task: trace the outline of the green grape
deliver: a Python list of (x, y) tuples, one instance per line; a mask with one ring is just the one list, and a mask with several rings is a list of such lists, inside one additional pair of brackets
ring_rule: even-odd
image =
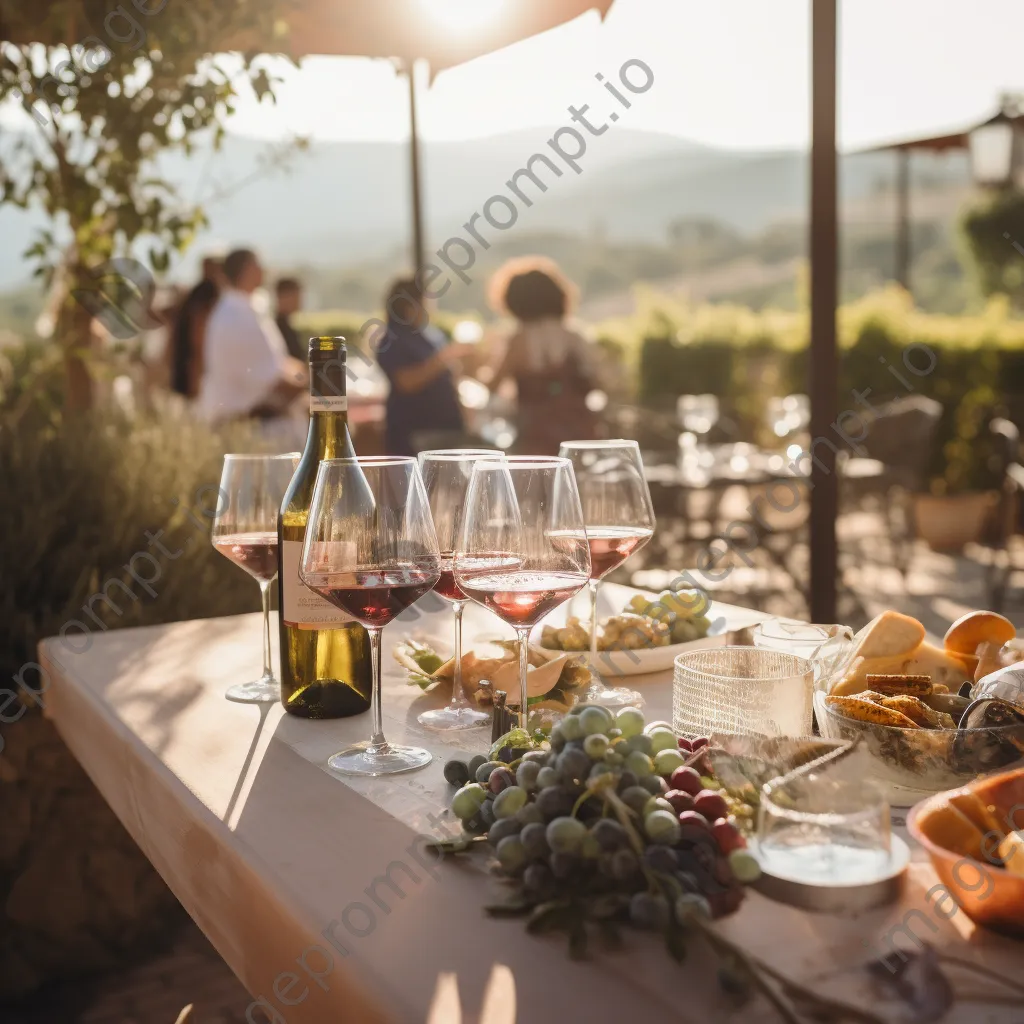
[(603, 734), (598, 733), (587, 736), (584, 740), (583, 747), (586, 754), (594, 760), (598, 760), (604, 757), (609, 748), (609, 739)]
[(607, 709), (598, 705), (589, 705), (578, 717), (583, 733), (587, 735), (602, 734), (608, 729), (612, 727), (613, 722), (611, 714)]
[(548, 753), (546, 750), (532, 750), (523, 755), (522, 762), (525, 763), (536, 762), (542, 766), (547, 763)]
[(668, 749), (678, 750), (678, 742), (674, 733), (669, 729), (659, 729), (648, 733), (655, 755), (660, 751)]
[(546, 836), (549, 845), (552, 851), (564, 853), (574, 853), (578, 850), (587, 831), (585, 824), (574, 818), (565, 816), (556, 818), (547, 825)]
[(668, 791), (668, 787), (666, 782), (660, 775), (654, 774), (649, 774), (641, 777), (639, 782), (640, 786), (644, 788), (651, 794), (659, 797)]
[(611, 748), (605, 752), (603, 758), (604, 762), (610, 766), (615, 767), (623, 767), (625, 759), (623, 755)]
[(544, 858), (550, 852), (546, 837), (546, 828), (545, 824), (532, 822), (525, 825), (520, 834), (528, 859), (537, 860)]
[(624, 743), (626, 750), (631, 751), (637, 750), (649, 756), (653, 756), (654, 750), (649, 737), (645, 734), (639, 734), (628, 738)]
[(545, 765), (539, 772), (537, 778), (537, 785), (538, 789), (544, 789), (559, 783), (559, 776), (557, 770), (553, 766)]
[(644, 729), (645, 734), (649, 735), (656, 730), (665, 729), (672, 730), (672, 724), (663, 720), (657, 720), (647, 723)]
[(584, 730), (578, 715), (568, 715), (556, 727), (565, 740), (582, 739), (584, 734)]
[(653, 770), (653, 764), (651, 758), (646, 754), (638, 750), (634, 750), (627, 755), (623, 764), (624, 770), (632, 772), (639, 778), (650, 774)]
[(477, 769), (474, 776), (476, 782), (486, 785), (489, 780), (491, 772), (496, 769), (507, 767), (502, 762), (490, 760), (482, 763)]
[(598, 841), (592, 834), (588, 833), (583, 838), (579, 847), (579, 853), (582, 858), (594, 860), (601, 854), (601, 846)]
[(612, 779), (618, 779), (618, 770), (602, 761), (593, 765), (588, 775), (588, 783), (593, 783), (603, 776), (607, 776)]
[(677, 748), (660, 750), (655, 756), (654, 761), (654, 769), (657, 774), (663, 776), (670, 776), (677, 768), (682, 767), (685, 763), (685, 759)]
[(741, 848), (732, 851), (728, 857), (729, 866), (737, 880), (744, 884), (749, 884), (758, 880), (762, 873), (759, 863), (747, 849)]
[(486, 798), (487, 793), (483, 786), (477, 783), (472, 783), (463, 787), (455, 793), (452, 799), (451, 808), (454, 814), (462, 820), (466, 821), (476, 815)]
[(644, 831), (651, 842), (667, 845), (672, 845), (679, 840), (681, 831), (677, 816), (670, 810), (657, 809), (644, 817)]
[(629, 912), (631, 922), (637, 927), (649, 930), (660, 930), (665, 928), (669, 922), (670, 914), (667, 901), (662, 897), (644, 891), (633, 894), (630, 901)]
[(685, 893), (676, 898), (674, 906), (676, 919), (681, 924), (693, 918), (699, 918), (705, 920), (710, 920), (712, 915), (710, 904), (704, 896), (696, 893)]
[(526, 790), (518, 786), (511, 786), (499, 793), (494, 799), (494, 814), (497, 819), (507, 818), (515, 814), (525, 806), (528, 798)]
[(613, 851), (628, 842), (627, 833), (621, 824), (613, 818), (602, 818), (595, 822), (590, 831), (590, 835), (596, 840), (602, 849), (609, 851)]
[(659, 811), (672, 813), (675, 818), (677, 816), (670, 802), (663, 797), (651, 795), (645, 803), (641, 811), (642, 817), (646, 819), (651, 814)]
[(500, 865), (507, 873), (514, 874), (525, 866), (527, 858), (525, 848), (520, 836), (516, 835), (504, 838), (497, 844), (496, 852)]
[(620, 710), (616, 717), (616, 726), (620, 729), (623, 736), (627, 738), (642, 734), (644, 726), (644, 717), (641, 711), (632, 707), (627, 707)]

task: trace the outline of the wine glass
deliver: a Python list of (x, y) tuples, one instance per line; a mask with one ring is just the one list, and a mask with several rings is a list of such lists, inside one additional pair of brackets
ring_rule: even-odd
[(373, 685), (371, 701), (372, 731), (370, 739), (332, 755), (327, 764), (339, 774), (377, 776), (407, 771), (429, 764), (432, 755), (425, 749), (387, 743), (383, 731), (381, 703), (381, 631), (393, 618), (434, 587), (440, 578), (440, 557), (428, 502), (414, 458), (381, 456), (324, 460), (319, 464), (300, 564), (302, 582), (366, 627), (371, 645)]
[(452, 603), (455, 619), (455, 666), (451, 701), (446, 707), (427, 711), (418, 716), (418, 722), (425, 727), (440, 731), (451, 731), (481, 726), (490, 721), (490, 716), (484, 711), (473, 707), (464, 692), (462, 682), (462, 617), (466, 598), (454, 578), (453, 562), (462, 523), (462, 517), (472, 466), (477, 459), (503, 459), (505, 453), (491, 449), (453, 449), (421, 452), (417, 458), (430, 505), (441, 554), (441, 577), (434, 591)]
[(580, 495), (591, 558), (591, 576), (589, 583), (591, 602), (589, 665), (592, 673), (592, 681), (585, 700), (610, 706), (642, 706), (644, 702), (641, 693), (627, 688), (606, 686), (598, 670), (597, 629), (597, 601), (601, 581), (605, 576), (648, 542), (654, 531), (655, 517), (638, 444), (633, 440), (563, 441), (559, 454), (572, 462)]
[(230, 700), (243, 703), (265, 703), (277, 701), (280, 696), (280, 685), (274, 674), (271, 662), (270, 633), (270, 586), (279, 570), (279, 552), (277, 520), (283, 497), (300, 458), (299, 452), (280, 455), (265, 455), (226, 454), (224, 459), (220, 483), (217, 512), (212, 527), (212, 543), (217, 551), (247, 571), (259, 582), (262, 599), (264, 635), (263, 646), (263, 674), (260, 679), (231, 687), (224, 695)]
[(518, 706), (519, 726), (526, 729), (528, 697), (527, 689), (528, 639), (532, 627), (551, 611), (585, 586), (592, 566), (572, 464), (566, 458), (515, 456), (499, 460), (475, 460), (464, 507), (462, 529), (454, 563), (455, 580), (465, 595), (514, 627), (519, 641), (520, 692)]

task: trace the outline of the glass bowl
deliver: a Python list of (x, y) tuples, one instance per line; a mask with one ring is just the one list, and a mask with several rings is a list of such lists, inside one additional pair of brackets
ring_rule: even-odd
[(1024, 722), (962, 730), (950, 729), (903, 728), (866, 722), (846, 716), (826, 704), (823, 691), (817, 690), (814, 700), (816, 718), (822, 736), (834, 740), (859, 741), (871, 757), (872, 778), (881, 784), (916, 793), (933, 793), (963, 785), (985, 774), (1024, 766)]

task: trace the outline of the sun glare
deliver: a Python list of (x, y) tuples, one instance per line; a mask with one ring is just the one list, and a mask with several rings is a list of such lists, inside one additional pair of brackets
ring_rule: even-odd
[(497, 17), (506, 0), (421, 0), (431, 17), (446, 28), (458, 32), (470, 32), (483, 27)]

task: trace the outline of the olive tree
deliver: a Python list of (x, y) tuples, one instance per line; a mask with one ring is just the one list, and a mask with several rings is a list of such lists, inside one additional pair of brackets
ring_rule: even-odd
[[(158, 273), (167, 267), (171, 254), (186, 247), (204, 221), (202, 209), (181, 199), (159, 170), (157, 156), (171, 150), (191, 151), (201, 137), (218, 145), (241, 90), (252, 89), (260, 100), (273, 98), (274, 79), (260, 51), (276, 49), (276, 8), (286, 0), (247, 0), (246, 4), (213, 0), (85, 0), (0, 0), (0, 109), (20, 108), (22, 125), (0, 136), (0, 202), (45, 211), (47, 223), (24, 256), (47, 287), (59, 274), (62, 298), (57, 324), (66, 370), (65, 404), (70, 411), (88, 408), (92, 401), (92, 312), (86, 296), (109, 294), (110, 284), (98, 279), (105, 269), (131, 266), (127, 257), (137, 257)], [(140, 316), (146, 316), (146, 282), (126, 271), (116, 284), (132, 293)], [(253, 47), (248, 53), (225, 54), (240, 44)]]

